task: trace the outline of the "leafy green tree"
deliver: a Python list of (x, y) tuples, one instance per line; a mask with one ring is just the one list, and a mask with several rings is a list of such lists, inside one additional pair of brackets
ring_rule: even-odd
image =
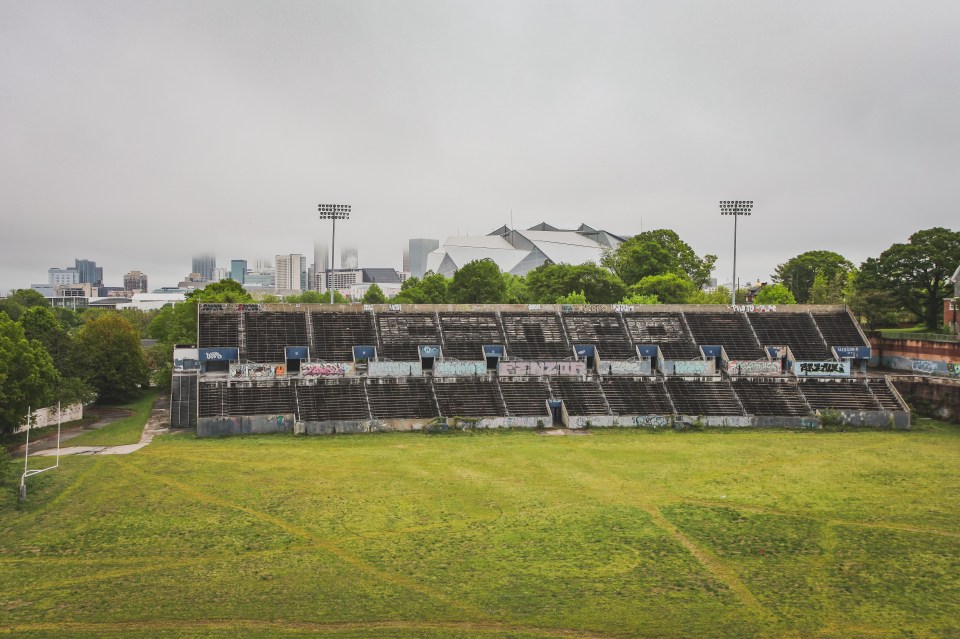
[(816, 304), (840, 304), (844, 303), (849, 276), (852, 270), (845, 273), (839, 270), (832, 279), (823, 271), (818, 272), (815, 276), (810, 291), (809, 303)]
[(9, 318), (4, 312), (0, 312), (0, 432), (11, 433), (17, 426), (25, 421), (28, 410), (50, 406), (55, 398), (55, 391), (59, 378), (51, 358), (39, 341), (27, 339), (23, 327)]
[(892, 290), (886, 287), (885, 279), (880, 273), (879, 261), (875, 258), (868, 258), (859, 269), (852, 272), (846, 292), (846, 299), (851, 309), (865, 327), (871, 329), (898, 324), (906, 313), (899, 305)]
[(26, 309), (39, 306), (50, 306), (49, 302), (38, 292), (32, 289), (15, 289), (7, 298), (0, 300), (0, 312), (6, 313), (10, 319), (17, 321), (21, 315)]
[(361, 299), (361, 302), (365, 304), (383, 304), (387, 302), (386, 296), (380, 287), (376, 283), (372, 283)]
[(713, 255), (697, 256), (695, 252), (689, 245), (682, 241), (677, 233), (668, 229), (659, 229), (641, 233), (629, 239), (604, 256), (602, 263), (613, 271), (628, 285), (636, 284), (646, 277), (673, 273), (688, 278), (697, 289), (709, 282), (717, 257)]
[(631, 293), (619, 302), (623, 304), (640, 305), (651, 305), (660, 303), (656, 295), (642, 295), (638, 293)]
[(138, 390), (148, 382), (148, 369), (146, 360), (137, 331), (129, 322), (116, 315), (104, 315), (83, 326), (77, 334), (77, 347), (84, 363), (86, 380), (96, 390), (101, 401), (124, 401), (136, 396)]
[(448, 295), (451, 302), (456, 303), (495, 304), (503, 303), (506, 296), (506, 286), (500, 270), (496, 263), (489, 259), (471, 261), (456, 271), (449, 285)]
[(579, 292), (572, 292), (566, 295), (559, 296), (555, 301), (556, 304), (587, 304), (587, 300), (585, 294), (581, 291)]
[(815, 250), (803, 253), (792, 258), (786, 262), (777, 266), (772, 278), (773, 282), (785, 285), (791, 292), (798, 303), (805, 304), (811, 302), (811, 290), (818, 272), (829, 282), (844, 281), (847, 275), (853, 268), (853, 264), (840, 254), (831, 251), (821, 250)]
[(607, 303), (616, 303), (626, 295), (627, 288), (621, 279), (606, 269), (590, 263), (575, 266), (566, 264), (544, 264), (527, 274), (525, 279), (531, 303), (554, 303), (557, 298), (575, 292), (582, 292), (590, 303), (602, 304)]
[(509, 304), (525, 304), (529, 302), (530, 296), (524, 277), (508, 273), (503, 273), (503, 277), (505, 288), (504, 303)]
[(55, 366), (60, 374), (69, 377), (76, 374), (77, 359), (70, 336), (64, 326), (58, 321), (51, 308), (40, 306), (35, 306), (24, 311), (19, 320), (19, 324), (23, 327), (27, 339), (36, 340), (42, 344), (45, 349), (51, 356)]
[(654, 296), (663, 304), (685, 304), (696, 290), (694, 284), (684, 275), (671, 272), (659, 275), (647, 276), (631, 288), (632, 292), (642, 295)]
[(795, 304), (796, 300), (792, 292), (784, 284), (772, 284), (763, 287), (754, 298), (754, 303), (772, 305)]
[(400, 293), (391, 300), (395, 303), (414, 304), (444, 304), (449, 302), (449, 279), (439, 274), (428, 273), (422, 279), (414, 277), (409, 278), (402, 284)]
[(942, 321), (942, 299), (952, 296), (953, 292), (948, 280), (960, 262), (960, 233), (940, 227), (915, 232), (905, 244), (894, 244), (882, 253), (877, 260), (877, 272), (883, 284), (890, 289), (899, 304), (920, 319), (928, 330), (938, 330)]

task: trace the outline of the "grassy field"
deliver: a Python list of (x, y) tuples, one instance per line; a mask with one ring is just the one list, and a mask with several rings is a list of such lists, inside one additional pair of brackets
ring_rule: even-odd
[(132, 411), (132, 414), (117, 421), (100, 428), (86, 432), (79, 436), (70, 440), (66, 445), (71, 446), (111, 446), (138, 443), (158, 393), (154, 390), (143, 391), (142, 396), (137, 400), (117, 407)]
[(21, 637), (513, 637), (960, 637), (960, 428), (921, 420), (914, 432), (707, 432), (593, 431), (590, 435), (557, 437), (528, 432), (469, 433), (449, 435), (396, 434), (303, 438), (278, 436), (204, 440), (182, 435), (162, 437), (131, 456), (64, 458), (62, 469), (36, 477), (22, 509), (9, 482), (0, 500), (0, 634)]

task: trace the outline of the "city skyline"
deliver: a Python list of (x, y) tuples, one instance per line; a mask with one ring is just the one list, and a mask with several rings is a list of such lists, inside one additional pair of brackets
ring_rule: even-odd
[(106, 267), (105, 284), (118, 283), (124, 272), (140, 269), (158, 286), (176, 284), (192, 254), (207, 250), (223, 256), (219, 264), (288, 252), (311, 255), (313, 240), (329, 241), (329, 225), (316, 220), (317, 202), (351, 203), (352, 218), (337, 225), (337, 246), (358, 246), (363, 264), (399, 268), (408, 239), (487, 233), (504, 224), (523, 229), (544, 221), (563, 228), (583, 222), (624, 235), (661, 227), (673, 229), (700, 254), (716, 254), (718, 279), (731, 271), (733, 228), (716, 207), (720, 199), (751, 199), (757, 204), (738, 232), (738, 272), (745, 279), (767, 279), (776, 265), (806, 250), (833, 250), (858, 263), (923, 228), (955, 226), (960, 137), (954, 114), (960, 102), (959, 4), (944, 1), (903, 4), (860, 0), (803, 9), (760, 2), (604, 3), (555, 2), (547, 6), (509, 2), (291, 3), (284, 12), (261, 2), (75, 3), (56, 1), (0, 4), (0, 35), (6, 47), (0, 62), (0, 175), (4, 175), (4, 231), (0, 236), (0, 291), (42, 282), (47, 270), (83, 253)]

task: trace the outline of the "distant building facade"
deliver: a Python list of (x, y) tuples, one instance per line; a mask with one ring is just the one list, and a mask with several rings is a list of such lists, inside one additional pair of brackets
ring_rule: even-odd
[(48, 284), (52, 286), (77, 284), (80, 283), (80, 273), (78, 269), (69, 267), (67, 268), (52, 268), (48, 269)]
[(247, 268), (247, 261), (235, 259), (236, 260), (231, 260), (230, 279), (231, 279), (241, 284), (245, 283)]
[(347, 247), (341, 250), (341, 261), (340, 268), (346, 270), (357, 270), (359, 266), (358, 248), (354, 247)]
[(193, 257), (192, 262), (192, 273), (198, 273), (204, 282), (208, 282), (213, 281), (214, 270), (216, 267), (216, 257), (212, 254), (198, 254)]
[(302, 291), (305, 277), (303, 270), (305, 267), (305, 258), (300, 254), (284, 254), (275, 256), (275, 288), (292, 291)]
[(94, 261), (83, 259), (75, 259), (75, 264), (74, 268), (79, 272), (79, 283), (88, 283), (97, 286), (101, 286), (103, 279), (103, 272), (102, 267), (98, 267)]
[(144, 293), (148, 292), (148, 279), (146, 274), (139, 271), (132, 271), (125, 274), (123, 280), (123, 290), (131, 292), (139, 292)]
[(409, 239), (407, 254), (408, 268), (403, 270), (410, 272), (411, 276), (422, 278), (427, 270), (427, 262), (429, 254), (440, 247), (440, 241), (433, 239), (421, 238)]

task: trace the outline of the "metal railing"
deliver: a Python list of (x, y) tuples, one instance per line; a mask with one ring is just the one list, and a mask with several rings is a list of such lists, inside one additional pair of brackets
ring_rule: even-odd
[(960, 342), (960, 336), (936, 333), (932, 333), (887, 331), (880, 331), (880, 337), (888, 339), (896, 339), (941, 342), (956, 343)]

